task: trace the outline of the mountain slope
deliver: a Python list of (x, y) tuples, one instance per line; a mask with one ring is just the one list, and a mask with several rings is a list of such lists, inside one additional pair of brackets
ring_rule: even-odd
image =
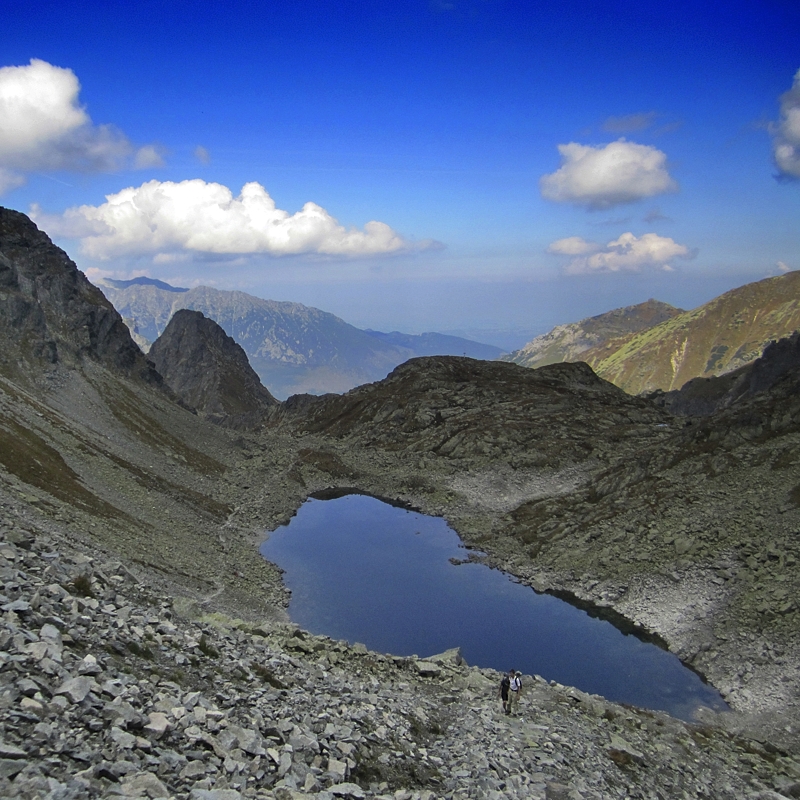
[(583, 356), (599, 375), (633, 394), (658, 390), (668, 391), (679, 388), (692, 378), (717, 376), (730, 372), (757, 359), (771, 341), (789, 336), (800, 327), (800, 272), (792, 272), (785, 275), (754, 282), (730, 291), (693, 310), (684, 312), (621, 342), (610, 342), (587, 351)]
[(772, 390), (778, 384), (800, 375), (800, 333), (795, 333), (790, 337), (773, 342), (766, 347), (761, 357), (746, 366), (720, 376), (705, 378), (694, 378), (683, 385), (681, 389), (665, 393), (657, 392), (650, 396), (655, 403), (676, 415), (685, 416), (707, 416), (741, 402), (758, 394)]
[[(88, 548), (104, 547), (153, 575), (161, 575), (167, 563), (174, 577), (191, 591), (211, 593), (218, 588), (217, 576), (228, 572), (237, 547), (221, 547), (221, 535), (232, 509), (224, 495), (224, 476), (236, 458), (238, 447), (227, 433), (182, 407), (135, 344), (117, 311), (61, 250), (24, 215), (0, 208), (0, 503), (6, 510), (23, 499), (28, 517), (45, 526), (65, 526), (68, 539), (85, 541)], [(15, 512), (2, 520), (13, 528)]]
[[(663, 795), (774, 793), (770, 787), (795, 795), (800, 709), (800, 486), (800, 376), (765, 374), (767, 389), (690, 424), (597, 378), (586, 364), (555, 364), (538, 370), (455, 357), (411, 360), (382, 381), (338, 397), (297, 397), (274, 408), (258, 433), (229, 433), (188, 412), (148, 373), (115, 312), (89, 289), (71, 261), (19, 216), (6, 219), (0, 251), (8, 303), (1, 307), (4, 363), (12, 367), (0, 374), (0, 567), (5, 577), (0, 656), (4, 687), (2, 796), (181, 796), (228, 791), (234, 779), (265, 797), (305, 781), (307, 760), (283, 759), (285, 783), (274, 791), (279, 758), (236, 761), (235, 728), (258, 731), (277, 745), (290, 738), (309, 760), (329, 734), (306, 730), (340, 701), (356, 710), (342, 727), (342, 756), (365, 787), (349, 794), (373, 797), (429, 785), (427, 776), (415, 777), (423, 741), (437, 753), (437, 773), (466, 797), (472, 795), (462, 742), (476, 719), (484, 719), (493, 743), (506, 732), (488, 705), (496, 688), (479, 673), (429, 675), (415, 658), (392, 659), (274, 623), (286, 601), (276, 570), (256, 556), (255, 539), (286, 521), (311, 492), (361, 490), (445, 517), (482, 560), (541, 590), (577, 597), (599, 612), (618, 611), (636, 628), (659, 634), (676, 653), (719, 687), (736, 711), (691, 726), (627, 709), (530, 677), (524, 737), (535, 760), (520, 762), (520, 796), (548, 775), (585, 787), (587, 729), (599, 744), (591, 771), (604, 770), (591, 796), (641, 793), (642, 769), (667, 777), (656, 789)], [(420, 733), (407, 754), (393, 743), (383, 759), (365, 674), (380, 676), (384, 687), (419, 685), (422, 702), (391, 718)], [(217, 632), (218, 615), (188, 630), (177, 616), (199, 609), (230, 609), (259, 625)], [(211, 749), (198, 748), (202, 713), (193, 714), (200, 689), (225, 710), (208, 718)], [(332, 682), (317, 706), (301, 703), (306, 671)], [(140, 606), (130, 595), (134, 580), (165, 587), (163, 596)], [(422, 725), (418, 709), (436, 700), (443, 726)], [(207, 769), (177, 770), (183, 752)], [(386, 766), (386, 787), (376, 788), (376, 765)], [(558, 755), (544, 774), (538, 752)], [(27, 237), (35, 246), (34, 259), (17, 244)], [(233, 696), (228, 677), (242, 684), (241, 700)], [(234, 650), (247, 659), (234, 667), (228, 659)], [(42, 782), (23, 793), (37, 768)], [(222, 773), (222, 754), (238, 766)], [(461, 691), (473, 687), (485, 705)], [(80, 583), (97, 597), (78, 596)], [(443, 690), (457, 700), (441, 705)], [(356, 732), (366, 749), (353, 749)], [(658, 739), (669, 727), (677, 738)], [(159, 774), (170, 792), (152, 781)]]
[(556, 363), (585, 360), (584, 354), (591, 349), (605, 344), (611, 340), (650, 328), (681, 313), (680, 309), (651, 299), (643, 303), (618, 309), (573, 323), (557, 326), (547, 333), (537, 337), (520, 349), (505, 356), (501, 359), (532, 368)]

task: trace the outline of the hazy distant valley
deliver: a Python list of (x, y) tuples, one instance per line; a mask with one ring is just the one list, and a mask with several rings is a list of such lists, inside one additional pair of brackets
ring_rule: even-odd
[[(800, 795), (800, 350), (797, 336), (760, 351), (775, 326), (754, 327), (753, 319), (791, 320), (793, 275), (741, 288), (753, 298), (777, 286), (785, 304), (724, 318), (725, 300), (713, 324), (740, 360), (720, 358), (732, 372), (653, 397), (635, 395), (598, 376), (587, 363), (553, 363), (537, 368), (452, 355), (416, 357), (392, 367), (408, 341), (385, 341), (313, 309), (202, 289), (192, 290), (200, 309), (174, 312), (190, 294), (147, 285), (128, 316), (157, 320), (152, 362), (138, 349), (116, 309), (24, 215), (0, 208), (0, 469), (2, 608), (0, 623), (0, 795), (11, 797), (177, 797), (195, 800), (378, 798), (697, 798), (780, 800)], [(634, 629), (657, 636), (720, 691), (733, 711), (702, 713), (695, 724), (622, 705), (529, 675), (520, 717), (505, 718), (496, 700), (499, 673), (462, 663), (456, 652), (401, 659), (298, 630), (286, 617), (286, 593), (279, 570), (256, 555), (263, 534), (286, 522), (311, 493), (330, 489), (366, 491), (447, 519), (468, 545), (525, 585), (616, 615)], [(390, 375), (344, 393), (276, 400), (258, 381), (240, 342), (250, 340), (268, 362), (321, 366), (354, 351)], [(659, 336), (657, 355), (719, 346), (704, 327), (696, 337), (685, 312), (645, 303), (646, 308), (568, 330), (569, 359), (615, 339)], [(212, 321), (214, 308), (239, 309), (228, 317), (234, 339)], [(627, 374), (654, 374), (645, 358)]]
[(416, 335), (361, 330), (324, 311), (295, 303), (264, 300), (242, 292), (219, 290), (204, 286), (188, 289), (177, 289), (161, 282), (144, 279), (129, 281), (104, 281), (101, 288), (126, 321), (140, 345), (147, 348), (160, 336), (175, 311), (183, 308), (197, 310), (215, 321), (242, 346), (264, 385), (279, 399), (301, 393), (343, 392), (356, 386), (383, 378), (396, 366), (412, 357), (431, 355), (460, 355), (489, 360), (502, 355), (500, 348), (456, 337), (435, 333)]

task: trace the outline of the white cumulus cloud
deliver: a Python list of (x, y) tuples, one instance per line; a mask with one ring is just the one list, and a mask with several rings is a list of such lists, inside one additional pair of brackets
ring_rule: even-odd
[(151, 145), (137, 150), (122, 133), (110, 125), (94, 125), (83, 106), (79, 104), (80, 82), (71, 70), (54, 66), (42, 60), (32, 59), (28, 66), (8, 66), (0, 68), (0, 193), (24, 183), (26, 173), (39, 170), (67, 170), (81, 172), (107, 171), (119, 168), (132, 157), (143, 166), (153, 166), (153, 157), (159, 151)]
[(792, 88), (780, 97), (780, 120), (773, 128), (773, 158), (781, 176), (789, 178), (800, 178), (800, 69), (794, 76)]
[(696, 253), (684, 245), (676, 243), (673, 239), (648, 232), (637, 238), (634, 234), (627, 232), (605, 245), (585, 240), (580, 237), (571, 237), (554, 242), (547, 248), (548, 252), (570, 257), (563, 270), (567, 274), (587, 274), (625, 272), (639, 272), (645, 268), (652, 267), (668, 271), (673, 270), (669, 262), (677, 258), (686, 259), (693, 258)]
[(540, 180), (540, 190), (543, 197), (556, 202), (567, 202), (597, 210), (634, 202), (641, 199), (677, 190), (677, 185), (666, 169), (666, 154), (651, 146), (634, 143), (622, 138), (605, 146), (593, 146), (570, 143), (557, 146), (562, 158), (562, 165), (555, 173), (544, 175)]
[[(36, 206), (31, 209), (32, 217), (54, 236), (81, 239), (81, 250), (89, 257), (104, 260), (125, 256), (154, 255), (163, 260), (167, 254), (184, 252), (237, 255), (262, 253), (276, 256), (306, 253), (352, 256), (382, 254), (411, 249), (411, 244), (383, 222), (367, 221), (362, 230), (344, 227), (322, 207), (310, 201), (294, 214), (278, 208), (263, 186), (256, 182), (247, 183), (236, 198), (225, 185), (194, 179), (176, 183), (153, 180), (106, 197), (106, 202), (99, 206), (85, 205), (71, 208), (57, 216), (46, 215)], [(416, 249), (435, 247), (437, 243), (425, 241), (416, 245)]]

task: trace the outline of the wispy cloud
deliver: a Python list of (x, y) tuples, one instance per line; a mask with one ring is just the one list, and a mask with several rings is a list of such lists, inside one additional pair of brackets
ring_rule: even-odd
[(620, 116), (612, 116), (607, 118), (601, 126), (603, 130), (612, 133), (627, 133), (641, 131), (646, 129), (652, 126), (657, 118), (656, 112), (651, 111), (649, 112), (643, 112)]
[(656, 207), (647, 212), (643, 218), (644, 221), (649, 224), (659, 221), (672, 221), (672, 219), (662, 213), (660, 209)]
[(210, 163), (211, 158), (209, 152), (206, 148), (199, 144), (194, 150), (194, 154), (198, 161), (204, 165)]
[(646, 268), (655, 268), (664, 271), (672, 271), (671, 261), (677, 258), (692, 259), (697, 253), (667, 237), (662, 237), (654, 233), (647, 233), (638, 238), (628, 231), (605, 245), (575, 236), (557, 240), (547, 248), (548, 252), (569, 258), (563, 268), (564, 274), (587, 274), (629, 272), (640, 272)]
[(638, 201), (644, 198), (675, 191), (679, 188), (667, 171), (665, 153), (651, 146), (638, 144), (622, 138), (605, 146), (591, 146), (574, 143), (559, 145), (558, 149), (562, 157), (562, 165), (556, 172), (543, 176), (540, 180), (540, 189), (542, 196), (555, 202), (564, 202), (586, 207), (591, 210), (601, 210)]
[(95, 125), (79, 101), (80, 83), (71, 70), (54, 66), (42, 60), (34, 59), (27, 66), (8, 66), (0, 68), (0, 193), (22, 185), (29, 173), (35, 171), (64, 170), (76, 172), (93, 172), (112, 171), (130, 164), (143, 168), (163, 163), (159, 149), (154, 144), (136, 149), (122, 132), (110, 125)]
[(773, 157), (779, 172), (779, 177), (793, 179), (800, 179), (800, 69), (794, 76), (792, 88), (780, 97), (780, 118), (777, 124), (771, 126), (773, 137)]
[(228, 255), (258, 254), (281, 255), (311, 253), (352, 257), (383, 254), (442, 246), (432, 240), (412, 244), (383, 222), (369, 221), (360, 229), (343, 227), (323, 208), (310, 201), (294, 214), (280, 210), (262, 185), (253, 181), (245, 185), (236, 198), (227, 186), (196, 179), (178, 183), (153, 180), (106, 197), (106, 202), (99, 206), (86, 205), (70, 208), (61, 215), (47, 215), (34, 205), (30, 214), (55, 236), (80, 239), (82, 252), (92, 258), (103, 260), (127, 256), (152, 255), (161, 262), (181, 253)]

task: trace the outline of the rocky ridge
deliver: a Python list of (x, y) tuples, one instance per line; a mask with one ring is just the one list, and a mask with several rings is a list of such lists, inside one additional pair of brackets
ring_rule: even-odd
[(92, 360), (117, 373), (138, 378), (157, 385), (160, 379), (131, 339), (126, 327), (108, 300), (78, 271), (65, 253), (57, 247), (24, 214), (0, 207), (0, 335), (5, 346), (0, 351), (0, 373), (23, 383), (58, 364), (74, 369), (81, 369), (86, 359)]

